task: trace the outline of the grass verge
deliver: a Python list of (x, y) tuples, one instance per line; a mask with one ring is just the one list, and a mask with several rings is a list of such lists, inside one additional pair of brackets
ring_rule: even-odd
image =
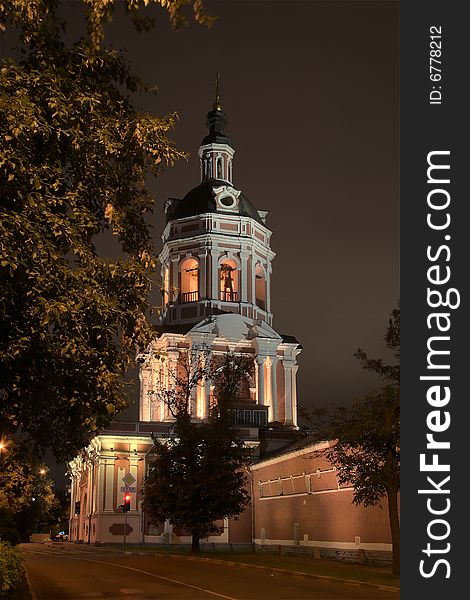
[(337, 560), (319, 559), (301, 556), (286, 556), (271, 552), (224, 552), (218, 551), (202, 552), (196, 556), (186, 549), (164, 548), (160, 546), (146, 546), (127, 546), (126, 551), (133, 553), (169, 554), (184, 557), (189, 556), (249, 565), (275, 569), (280, 569), (313, 575), (365, 582), (371, 584), (389, 586), (398, 588), (400, 584), (399, 578), (391, 574), (390, 567), (361, 564)]

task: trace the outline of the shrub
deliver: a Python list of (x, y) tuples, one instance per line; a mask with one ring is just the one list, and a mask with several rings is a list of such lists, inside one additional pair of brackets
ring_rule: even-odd
[(20, 583), (24, 575), (24, 569), (21, 555), (18, 549), (12, 546), (7, 542), (0, 542), (0, 598), (4, 597)]

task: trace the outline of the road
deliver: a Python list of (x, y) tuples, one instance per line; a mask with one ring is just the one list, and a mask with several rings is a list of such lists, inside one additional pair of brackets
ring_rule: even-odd
[(222, 600), (398, 600), (398, 593), (373, 587), (350, 584), (238, 565), (214, 563), (210, 559), (202, 560), (189, 557), (154, 556), (147, 554), (129, 554), (104, 548), (66, 544), (23, 544), (22, 548), (25, 554), (28, 576), (34, 600)]

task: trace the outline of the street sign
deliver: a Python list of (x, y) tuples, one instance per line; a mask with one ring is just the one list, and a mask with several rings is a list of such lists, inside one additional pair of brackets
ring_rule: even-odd
[(124, 492), (136, 493), (136, 487), (130, 486), (122, 486), (120, 489), (120, 491), (126, 493)]
[(136, 480), (136, 479), (131, 473), (127, 473), (122, 479), (122, 480), (126, 487), (127, 486), (131, 486)]

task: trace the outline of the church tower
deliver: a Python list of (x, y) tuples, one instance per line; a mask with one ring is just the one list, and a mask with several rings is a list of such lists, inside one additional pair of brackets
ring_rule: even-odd
[[(164, 403), (158, 400), (155, 390), (170, 385), (170, 373), (175, 371), (180, 351), (198, 347), (208, 348), (212, 357), (229, 351), (251, 355), (255, 363), (255, 376), (246, 384), (244, 405), (239, 412), (240, 425), (261, 426), (276, 423), (295, 428), (297, 424), (296, 378), (297, 360), (301, 347), (295, 338), (281, 335), (272, 328), (271, 294), (270, 290), (272, 264), (275, 254), (270, 247), (271, 232), (266, 225), (267, 211), (257, 210), (234, 182), (234, 147), (225, 130), (228, 122), (219, 97), (217, 80), (215, 103), (205, 119), (208, 131), (199, 148), (201, 182), (181, 199), (171, 198), (165, 203), (166, 225), (162, 236), (163, 246), (159, 259), (162, 271), (163, 301), (161, 333), (140, 356), (140, 421), (172, 421), (172, 416)], [(209, 382), (195, 390), (191, 410), (194, 417), (203, 419), (208, 415), (213, 389)], [(166, 361), (158, 360), (163, 353)]]
[(235, 152), (232, 143), (225, 133), (227, 119), (217, 94), (213, 108), (207, 115), (208, 134), (203, 139), (198, 153), (200, 160), (201, 183), (186, 194), (183, 199), (170, 198), (165, 204), (167, 224), (162, 237), (164, 246), (159, 258), (162, 269), (162, 277), (164, 293), (162, 322), (166, 325), (193, 323), (211, 315), (234, 313), (272, 325), (270, 289), (271, 264), (275, 254), (270, 248), (271, 231), (266, 226), (267, 211), (258, 211), (240, 190), (235, 187), (233, 181), (233, 161)]

